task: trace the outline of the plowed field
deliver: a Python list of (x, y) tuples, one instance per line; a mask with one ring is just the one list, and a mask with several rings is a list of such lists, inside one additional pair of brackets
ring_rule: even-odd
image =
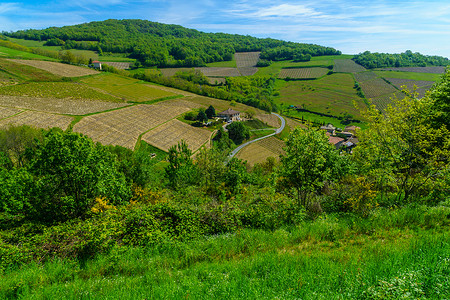
[(47, 129), (55, 127), (59, 127), (65, 131), (73, 120), (73, 118), (71, 117), (41, 112), (30, 111), (26, 111), (9, 118), (4, 119), (0, 121), (0, 128), (6, 127), (10, 125), (16, 125), (14, 126), (23, 125), (27, 125)]
[(267, 138), (251, 144), (244, 148), (237, 154), (237, 158), (245, 160), (252, 166), (257, 163), (261, 163), (266, 161), (267, 157), (273, 157), (279, 160), (279, 157), (285, 153), (283, 149), (285, 143), (276, 137), (272, 136), (272, 137)]
[(82, 67), (66, 64), (55, 62), (44, 61), (32, 60), (12, 60), (12, 61), (26, 65), (32, 66), (49, 72), (60, 76), (69, 77), (77, 77), (95, 74), (98, 74), (98, 71), (93, 70), (86, 67)]

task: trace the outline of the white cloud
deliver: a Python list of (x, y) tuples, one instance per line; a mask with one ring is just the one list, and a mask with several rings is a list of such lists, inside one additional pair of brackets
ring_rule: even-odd
[(19, 7), (18, 3), (0, 3), (0, 14), (4, 14), (18, 9)]

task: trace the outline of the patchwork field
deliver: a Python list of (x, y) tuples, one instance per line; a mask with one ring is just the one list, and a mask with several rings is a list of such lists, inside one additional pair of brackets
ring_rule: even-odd
[(261, 163), (265, 161), (269, 157), (273, 157), (279, 160), (279, 157), (285, 153), (283, 149), (285, 143), (276, 137), (272, 136), (272, 137), (267, 138), (251, 144), (244, 148), (237, 154), (237, 158), (247, 161), (249, 165), (253, 166), (257, 163)]
[(74, 126), (73, 131), (82, 133), (90, 137), (95, 141), (104, 144), (108, 144), (117, 145), (133, 149), (139, 136), (143, 133), (155, 127), (168, 121), (185, 112), (189, 111), (189, 108), (183, 106), (167, 105), (169, 106), (156, 104), (157, 105), (138, 105), (100, 114), (93, 115), (85, 117)]
[(187, 143), (190, 150), (194, 152), (209, 141), (212, 133), (205, 129), (194, 127), (175, 119), (161, 125), (143, 135), (142, 140), (156, 147), (165, 151), (168, 151), (170, 147), (175, 145), (182, 140), (183, 140)]
[(155, 85), (145, 84), (138, 80), (113, 74), (103, 74), (100, 76), (94, 76), (82, 79), (81, 81), (89, 86), (99, 89), (120, 98), (124, 101), (137, 102), (147, 102), (163, 98), (180, 96), (179, 95), (170, 91), (158, 88)]
[(237, 52), (239, 53), (235, 53), (234, 57), (236, 62), (237, 68), (250, 67), (255, 67), (258, 61), (260, 56), (260, 52)]
[(284, 79), (288, 78), (297, 79), (313, 79), (321, 77), (327, 74), (329, 70), (325, 68), (284, 68), (286, 69), (282, 69), (278, 77)]
[(373, 78), (375, 79), (367, 80), (365, 81), (360, 83), (361, 89), (363, 90), (364, 94), (367, 99), (371, 98), (375, 98), (386, 95), (391, 94), (396, 92), (397, 90), (396, 88), (385, 81), (381, 78)]
[(203, 67), (199, 68), (195, 68), (201, 71), (205, 76), (210, 77), (234, 77), (241, 76), (237, 68), (231, 68), (211, 67)]
[(258, 119), (265, 123), (269, 126), (276, 128), (280, 127), (281, 123), (280, 124), (280, 119), (276, 116), (272, 114), (257, 114), (259, 115), (255, 115), (254, 118)]
[(375, 105), (377, 109), (383, 112), (384, 111), (385, 111), (388, 106), (388, 105), (392, 103), (392, 99), (394, 98), (403, 99), (401, 98), (405, 96), (399, 91), (395, 93), (382, 96), (371, 99), (373, 104)]
[(407, 72), (393, 71), (373, 71), (380, 77), (387, 78), (391, 78), (408, 79), (420, 81), (431, 81), (435, 82), (435, 81), (439, 80), (441, 75), (432, 73)]
[(18, 126), (21, 125), (26, 125), (47, 129), (51, 128), (56, 127), (66, 130), (70, 124), (73, 120), (73, 118), (68, 116), (59, 115), (41, 112), (31, 111), (25, 111), (5, 119), (0, 120), (0, 128), (8, 127), (10, 125)]
[(223, 100), (211, 98), (200, 96), (195, 96), (191, 97), (183, 98), (183, 99), (190, 102), (204, 106), (205, 108), (211, 105), (215, 108), (216, 113), (223, 111), (229, 108), (231, 108), (238, 111), (243, 112), (250, 110), (251, 110), (257, 114), (260, 114), (265, 113), (264, 111), (251, 107), (238, 103), (237, 102), (235, 106), (230, 106), (230, 101)]
[(360, 108), (365, 106), (363, 99), (358, 96), (354, 88), (354, 80), (351, 74), (335, 73), (316, 80), (302, 81), (289, 81), (284, 83), (280, 88), (280, 94), (279, 101), (290, 105), (302, 107), (311, 111), (329, 114), (335, 116), (339, 116), (347, 113), (351, 114), (357, 118), (360, 117), (360, 111), (354, 105), (354, 101)]
[(422, 87), (430, 87), (435, 83), (432, 81), (420, 81), (408, 79), (392, 78), (386, 78), (390, 83), (400, 89), (402, 89), (402, 86), (407, 86), (405, 87), (409, 90), (413, 90), (414, 85), (415, 86), (419, 88)]
[(0, 95), (17, 96), (22, 96), (42, 98), (54, 98), (61, 99), (65, 98), (72, 99), (85, 99), (106, 101), (113, 102), (123, 102), (120, 98), (115, 97), (108, 94), (97, 91), (85, 85), (74, 82), (30, 82), (16, 85), (0, 87)]
[(408, 72), (426, 73), (439, 74), (443, 74), (445, 71), (446, 67), (442, 66), (430, 66), (428, 67), (404, 67), (390, 68), (376, 69), (379, 70), (393, 71)]
[(47, 71), (53, 74), (65, 77), (77, 77), (89, 75), (98, 74), (98, 71), (84, 67), (75, 66), (67, 64), (56, 62), (45, 61), (33, 60), (19, 60), (15, 59), (14, 62), (30, 66)]
[(336, 72), (341, 73), (339, 72), (346, 73), (355, 73), (365, 71), (366, 69), (360, 65), (359, 65), (352, 60), (350, 59), (340, 59), (334, 61), (334, 67), (333, 71)]
[(62, 99), (50, 98), (27, 97), (21, 96), (8, 96), (0, 95), (0, 106), (22, 109), (27, 109), (40, 111), (54, 113), (74, 115), (82, 115), (109, 110), (130, 105), (126, 103), (118, 103), (101, 101), (87, 100)]
[(373, 79), (377, 78), (378, 76), (375, 72), (371, 71), (362, 71), (364, 72), (359, 72), (354, 74), (355, 80), (361, 83), (362, 82)]
[(50, 60), (54, 60), (54, 59), (44, 56), (39, 55), (32, 53), (13, 49), (6, 47), (0, 46), (0, 57), (8, 58), (25, 59), (31, 59)]
[(109, 66), (113, 67), (117, 69), (121, 69), (124, 70), (129, 69), (132, 64), (131, 62), (120, 62), (102, 61), (102, 64), (107, 64)]
[(241, 76), (251, 76), (257, 73), (258, 69), (257, 67), (242, 67), (238, 69)]
[(0, 105), (0, 119), (2, 119), (13, 115), (18, 113), (22, 111), (22, 110), (14, 108), (5, 107), (1, 107)]
[(61, 77), (53, 74), (44, 70), (39, 69), (34, 67), (18, 63), (16, 60), (0, 59), (0, 69), (16, 78), (21, 81), (60, 81)]

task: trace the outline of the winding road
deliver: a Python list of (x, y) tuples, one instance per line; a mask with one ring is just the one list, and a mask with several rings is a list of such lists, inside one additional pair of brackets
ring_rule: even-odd
[(281, 121), (281, 126), (273, 133), (256, 139), (252, 140), (240, 145), (240, 146), (233, 150), (227, 158), (226, 163), (227, 163), (243, 148), (250, 144), (277, 134), (281, 133), (285, 127), (285, 125), (286, 123), (284, 118), (280, 115), (272, 112), (272, 114), (277, 116)]

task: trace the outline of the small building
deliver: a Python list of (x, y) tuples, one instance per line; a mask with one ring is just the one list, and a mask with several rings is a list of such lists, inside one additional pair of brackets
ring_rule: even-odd
[(227, 122), (237, 121), (241, 120), (240, 117), (240, 112), (234, 110), (230, 108), (226, 110), (217, 114), (218, 117), (223, 119)]
[(95, 68), (97, 69), (102, 70), (102, 65), (100, 61), (92, 61), (92, 63), (94, 67)]
[(333, 144), (337, 150), (338, 149), (342, 146), (341, 145), (346, 141), (344, 140), (346, 139), (335, 136), (329, 136), (329, 143)]
[(357, 130), (358, 132), (361, 128), (359, 127), (354, 125), (350, 126), (346, 126), (344, 130), (345, 132), (349, 132), (353, 134), (355, 137), (357, 133)]
[(335, 127), (331, 124), (330, 123), (325, 126), (321, 126), (320, 129), (324, 130), (331, 134), (332, 135), (336, 134), (335, 133), (336, 127)]

